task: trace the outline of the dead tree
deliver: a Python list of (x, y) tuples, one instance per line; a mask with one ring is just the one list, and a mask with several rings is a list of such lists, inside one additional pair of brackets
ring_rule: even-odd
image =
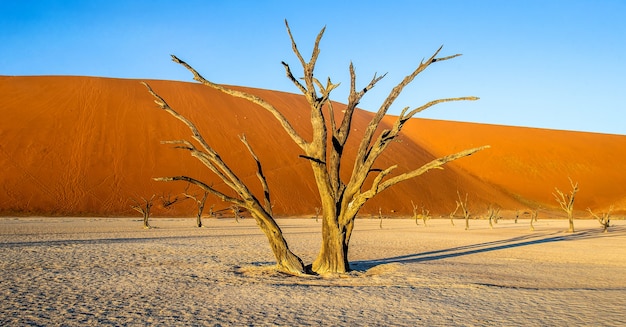
[(256, 197), (227, 164), (223, 161), (219, 155), (206, 141), (193, 122), (172, 109), (162, 97), (155, 93), (147, 83), (143, 83), (155, 99), (155, 103), (161, 108), (186, 125), (191, 130), (192, 136), (196, 143), (185, 140), (164, 141), (163, 144), (173, 144), (176, 148), (188, 151), (223, 181), (225, 185), (235, 192), (236, 196), (230, 196), (197, 179), (185, 175), (155, 178), (158, 181), (184, 181), (199, 186), (205, 191), (219, 198), (224, 201), (247, 209), (250, 213), (266, 236), (277, 262), (277, 270), (296, 275), (305, 273), (305, 268), (301, 259), (290, 250), (281, 230), (273, 217), (269, 196), (269, 189), (259, 160), (244, 136), (240, 138), (257, 164), (257, 176), (264, 190), (264, 204)]
[[(183, 194), (186, 197), (195, 201), (197, 205), (196, 222), (196, 226), (199, 228), (203, 227), (202, 220), (202, 215), (209, 192), (205, 190), (203, 190), (202, 195), (199, 199), (198, 195), (188, 193), (189, 184), (185, 190)], [(213, 205), (210, 209), (210, 214), (212, 214)]]
[(571, 179), (569, 179), (572, 190), (568, 195), (564, 193), (555, 187), (555, 193), (553, 193), (554, 197), (561, 207), (566, 213), (568, 218), (569, 224), (568, 232), (572, 233), (574, 232), (573, 211), (574, 206), (575, 196), (578, 191), (578, 183), (574, 183)]
[[(277, 120), (288, 135), (302, 151), (300, 157), (309, 161), (320, 197), (322, 210), (322, 243), (320, 251), (311, 266), (312, 271), (320, 274), (345, 272), (349, 270), (348, 251), (356, 216), (365, 203), (370, 199), (393, 185), (420, 175), (434, 169), (441, 169), (445, 163), (468, 156), (488, 147), (484, 146), (465, 150), (424, 163), (420, 166), (394, 175), (397, 165), (384, 168), (374, 168), (379, 157), (398, 136), (406, 122), (418, 113), (440, 103), (455, 101), (471, 101), (479, 98), (471, 96), (433, 100), (413, 109), (405, 107), (398, 116), (394, 124), (388, 128), (381, 123), (391, 106), (406, 86), (431, 65), (461, 56), (457, 54), (438, 58), (441, 47), (430, 57), (421, 61), (417, 68), (394, 87), (376, 112), (363, 133), (348, 180), (344, 180), (340, 174), (345, 146), (350, 134), (355, 130), (351, 126), (354, 113), (362, 97), (384, 77), (375, 75), (364, 88), (357, 88), (355, 68), (349, 64), (350, 82), (348, 101), (340, 122), (336, 120), (333, 104), (330, 100), (331, 92), (340, 85), (335, 84), (328, 78), (325, 85), (314, 76), (314, 69), (320, 52), (319, 47), (325, 28), (320, 31), (315, 40), (311, 57), (307, 62), (297, 47), (289, 26), (285, 21), (292, 48), (302, 68), (303, 77), (297, 78), (287, 63), (282, 63), (288, 78), (304, 96), (309, 105), (312, 134), (303, 137), (277, 108), (257, 96), (214, 83), (206, 79), (187, 63), (174, 56), (173, 60), (190, 71), (196, 81), (227, 94), (248, 100), (271, 113)], [(278, 226), (272, 217), (271, 208), (261, 203), (235, 175), (204, 140), (192, 123), (172, 110), (166, 102), (149, 88), (158, 105), (192, 128), (194, 139), (201, 144), (202, 150), (186, 141), (179, 141), (174, 144), (189, 151), (200, 160), (208, 162), (208, 167), (236, 191), (239, 197), (232, 197), (216, 191), (200, 181), (184, 176), (165, 178), (159, 180), (192, 180), (224, 200), (235, 203), (249, 210), (266, 233), (281, 270), (293, 273), (303, 273), (304, 269), (299, 258), (290, 251)], [(265, 200), (269, 200), (269, 193), (265, 193)]]
[(457, 211), (458, 211), (460, 205), (458, 201), (456, 201), (456, 206), (454, 210), (450, 213), (449, 218), (450, 216), (450, 221), (452, 226), (455, 226), (454, 220), (454, 216), (455, 216)]
[(382, 229), (383, 227), (383, 219), (382, 210), (379, 206), (378, 213), (380, 223), (379, 224), (379, 228)]
[(319, 216), (321, 212), (321, 208), (319, 207), (315, 207), (315, 221), (318, 222), (319, 220)]
[(235, 204), (234, 204), (230, 206), (231, 211), (233, 212), (234, 218), (236, 223), (239, 223), (240, 218), (242, 217), (240, 212), (240, 208), (239, 205)]
[(460, 208), (462, 213), (465, 220), (465, 230), (469, 230), (469, 222), (470, 214), (467, 202), (468, 195), (466, 192), (465, 196), (464, 200), (458, 191), (457, 190), (457, 194), (458, 200), (456, 200), (457, 206), (457, 208)]
[(133, 199), (130, 199), (135, 203), (129, 206), (133, 209), (137, 211), (142, 214), (143, 218), (143, 228), (146, 229), (150, 229), (151, 227), (149, 224), (149, 220), (151, 209), (152, 208), (154, 199), (156, 195), (154, 194), (148, 199), (141, 197), (142, 202), (140, 204), (137, 200)]
[(212, 217), (217, 218), (217, 214), (214, 210), (215, 204), (212, 204), (209, 209), (209, 216)]
[(538, 210), (536, 209), (531, 212), (530, 225), (530, 230), (533, 231), (535, 230), (533, 223), (533, 222), (537, 222), (538, 212)]
[(499, 216), (500, 210), (501, 209), (494, 206), (489, 206), (487, 216), (488, 216), (489, 224), (490, 228), (493, 229), (494, 225), (493, 226), (494, 223), (497, 224)]
[(430, 218), (429, 210), (425, 209), (424, 205), (421, 207), (421, 211), (422, 212), (418, 213), (418, 206), (413, 203), (413, 201), (411, 201), (411, 202), (413, 209), (413, 216), (415, 220), (416, 225), (420, 226), (419, 225), (418, 220), (421, 218), (423, 222), (425, 227), (427, 226), (427, 222)]
[(418, 219), (419, 219), (417, 210), (418, 208), (418, 206), (414, 204), (414, 203), (411, 199), (411, 203), (413, 210), (413, 217), (415, 221), (415, 224), (419, 226)]
[(613, 206), (611, 206), (608, 211), (609, 212), (603, 213), (599, 216), (592, 212), (591, 208), (587, 208), (587, 211), (595, 218), (596, 218), (603, 228), (604, 233), (608, 232), (608, 227), (610, 227), (610, 218), (613, 208)]

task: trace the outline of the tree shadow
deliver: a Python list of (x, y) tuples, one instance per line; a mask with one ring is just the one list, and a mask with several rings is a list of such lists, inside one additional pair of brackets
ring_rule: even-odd
[(508, 239), (474, 244), (438, 250), (385, 258), (370, 260), (364, 260), (351, 262), (351, 269), (359, 271), (365, 271), (379, 265), (393, 263), (415, 263), (439, 260), (475, 254), (540, 244), (556, 242), (573, 241), (587, 239), (616, 237), (626, 235), (626, 227), (618, 226), (620, 227), (612, 227), (609, 232), (603, 233), (601, 229), (595, 229), (585, 230), (573, 233), (558, 232), (546, 234), (547, 233), (539, 234), (535, 233)]

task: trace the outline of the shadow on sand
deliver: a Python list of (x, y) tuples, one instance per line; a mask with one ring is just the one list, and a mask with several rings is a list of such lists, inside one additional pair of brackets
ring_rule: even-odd
[(626, 232), (626, 227), (611, 227), (609, 232), (603, 233), (601, 229), (593, 229), (581, 231), (573, 233), (558, 232), (547, 234), (531, 234), (503, 240), (468, 245), (432, 251), (372, 260), (364, 260), (351, 262), (351, 269), (358, 271), (365, 271), (379, 265), (393, 263), (414, 263), (438, 260), (488, 252), (508, 249), (525, 246), (556, 242), (590, 239), (602, 237), (607, 238), (612, 237), (623, 236)]

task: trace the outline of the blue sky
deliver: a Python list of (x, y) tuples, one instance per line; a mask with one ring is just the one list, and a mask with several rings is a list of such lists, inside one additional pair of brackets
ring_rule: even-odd
[(295, 72), (299, 65), (291, 50), (283, 21), (288, 19), (300, 50), (308, 57), (315, 37), (322, 27), (327, 26), (316, 75), (321, 79), (330, 76), (334, 82), (343, 82), (332, 99), (345, 103), (349, 82), (348, 66), (351, 60), (356, 67), (358, 86), (365, 86), (376, 72), (389, 74), (362, 100), (360, 108), (375, 111), (391, 88), (442, 44), (444, 56), (462, 52), (463, 57), (433, 65), (407, 88), (389, 113), (397, 113), (405, 106), (415, 107), (434, 98), (476, 95), (481, 101), (443, 104), (423, 113), (418, 117), (497, 124), (618, 134), (626, 134), (626, 1), (621, 0), (427, 1), (197, 1), (123, 0), (0, 0), (0, 75), (76, 75), (192, 81), (186, 70), (170, 61), (169, 54), (175, 54), (195, 67), (206, 77), (216, 82), (293, 92), (298, 91), (285, 77), (280, 61), (287, 61)]

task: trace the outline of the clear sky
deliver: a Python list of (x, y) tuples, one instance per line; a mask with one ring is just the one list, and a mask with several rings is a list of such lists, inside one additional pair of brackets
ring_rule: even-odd
[(191, 74), (169, 60), (169, 54), (175, 54), (195, 67), (207, 78), (215, 82), (294, 92), (298, 91), (285, 77), (281, 61), (287, 61), (295, 73), (299, 63), (292, 52), (283, 19), (288, 20), (300, 49), (308, 59), (316, 35), (324, 25), (326, 29), (316, 75), (323, 81), (330, 76), (334, 82), (343, 82), (332, 99), (345, 103), (349, 82), (348, 66), (351, 60), (356, 67), (358, 86), (365, 86), (375, 73), (389, 73), (361, 102), (360, 108), (375, 111), (393, 86), (440, 46), (445, 45), (441, 55), (464, 54), (459, 58), (433, 65), (406, 89), (389, 113), (396, 114), (405, 106), (415, 107), (434, 98), (476, 95), (481, 101), (443, 104), (423, 113), (418, 117), (496, 124), (620, 134), (626, 133), (626, 0), (527, 0), (369, 1), (271, 1), (55, 0), (0, 0), (0, 75), (75, 75), (191, 81)]

